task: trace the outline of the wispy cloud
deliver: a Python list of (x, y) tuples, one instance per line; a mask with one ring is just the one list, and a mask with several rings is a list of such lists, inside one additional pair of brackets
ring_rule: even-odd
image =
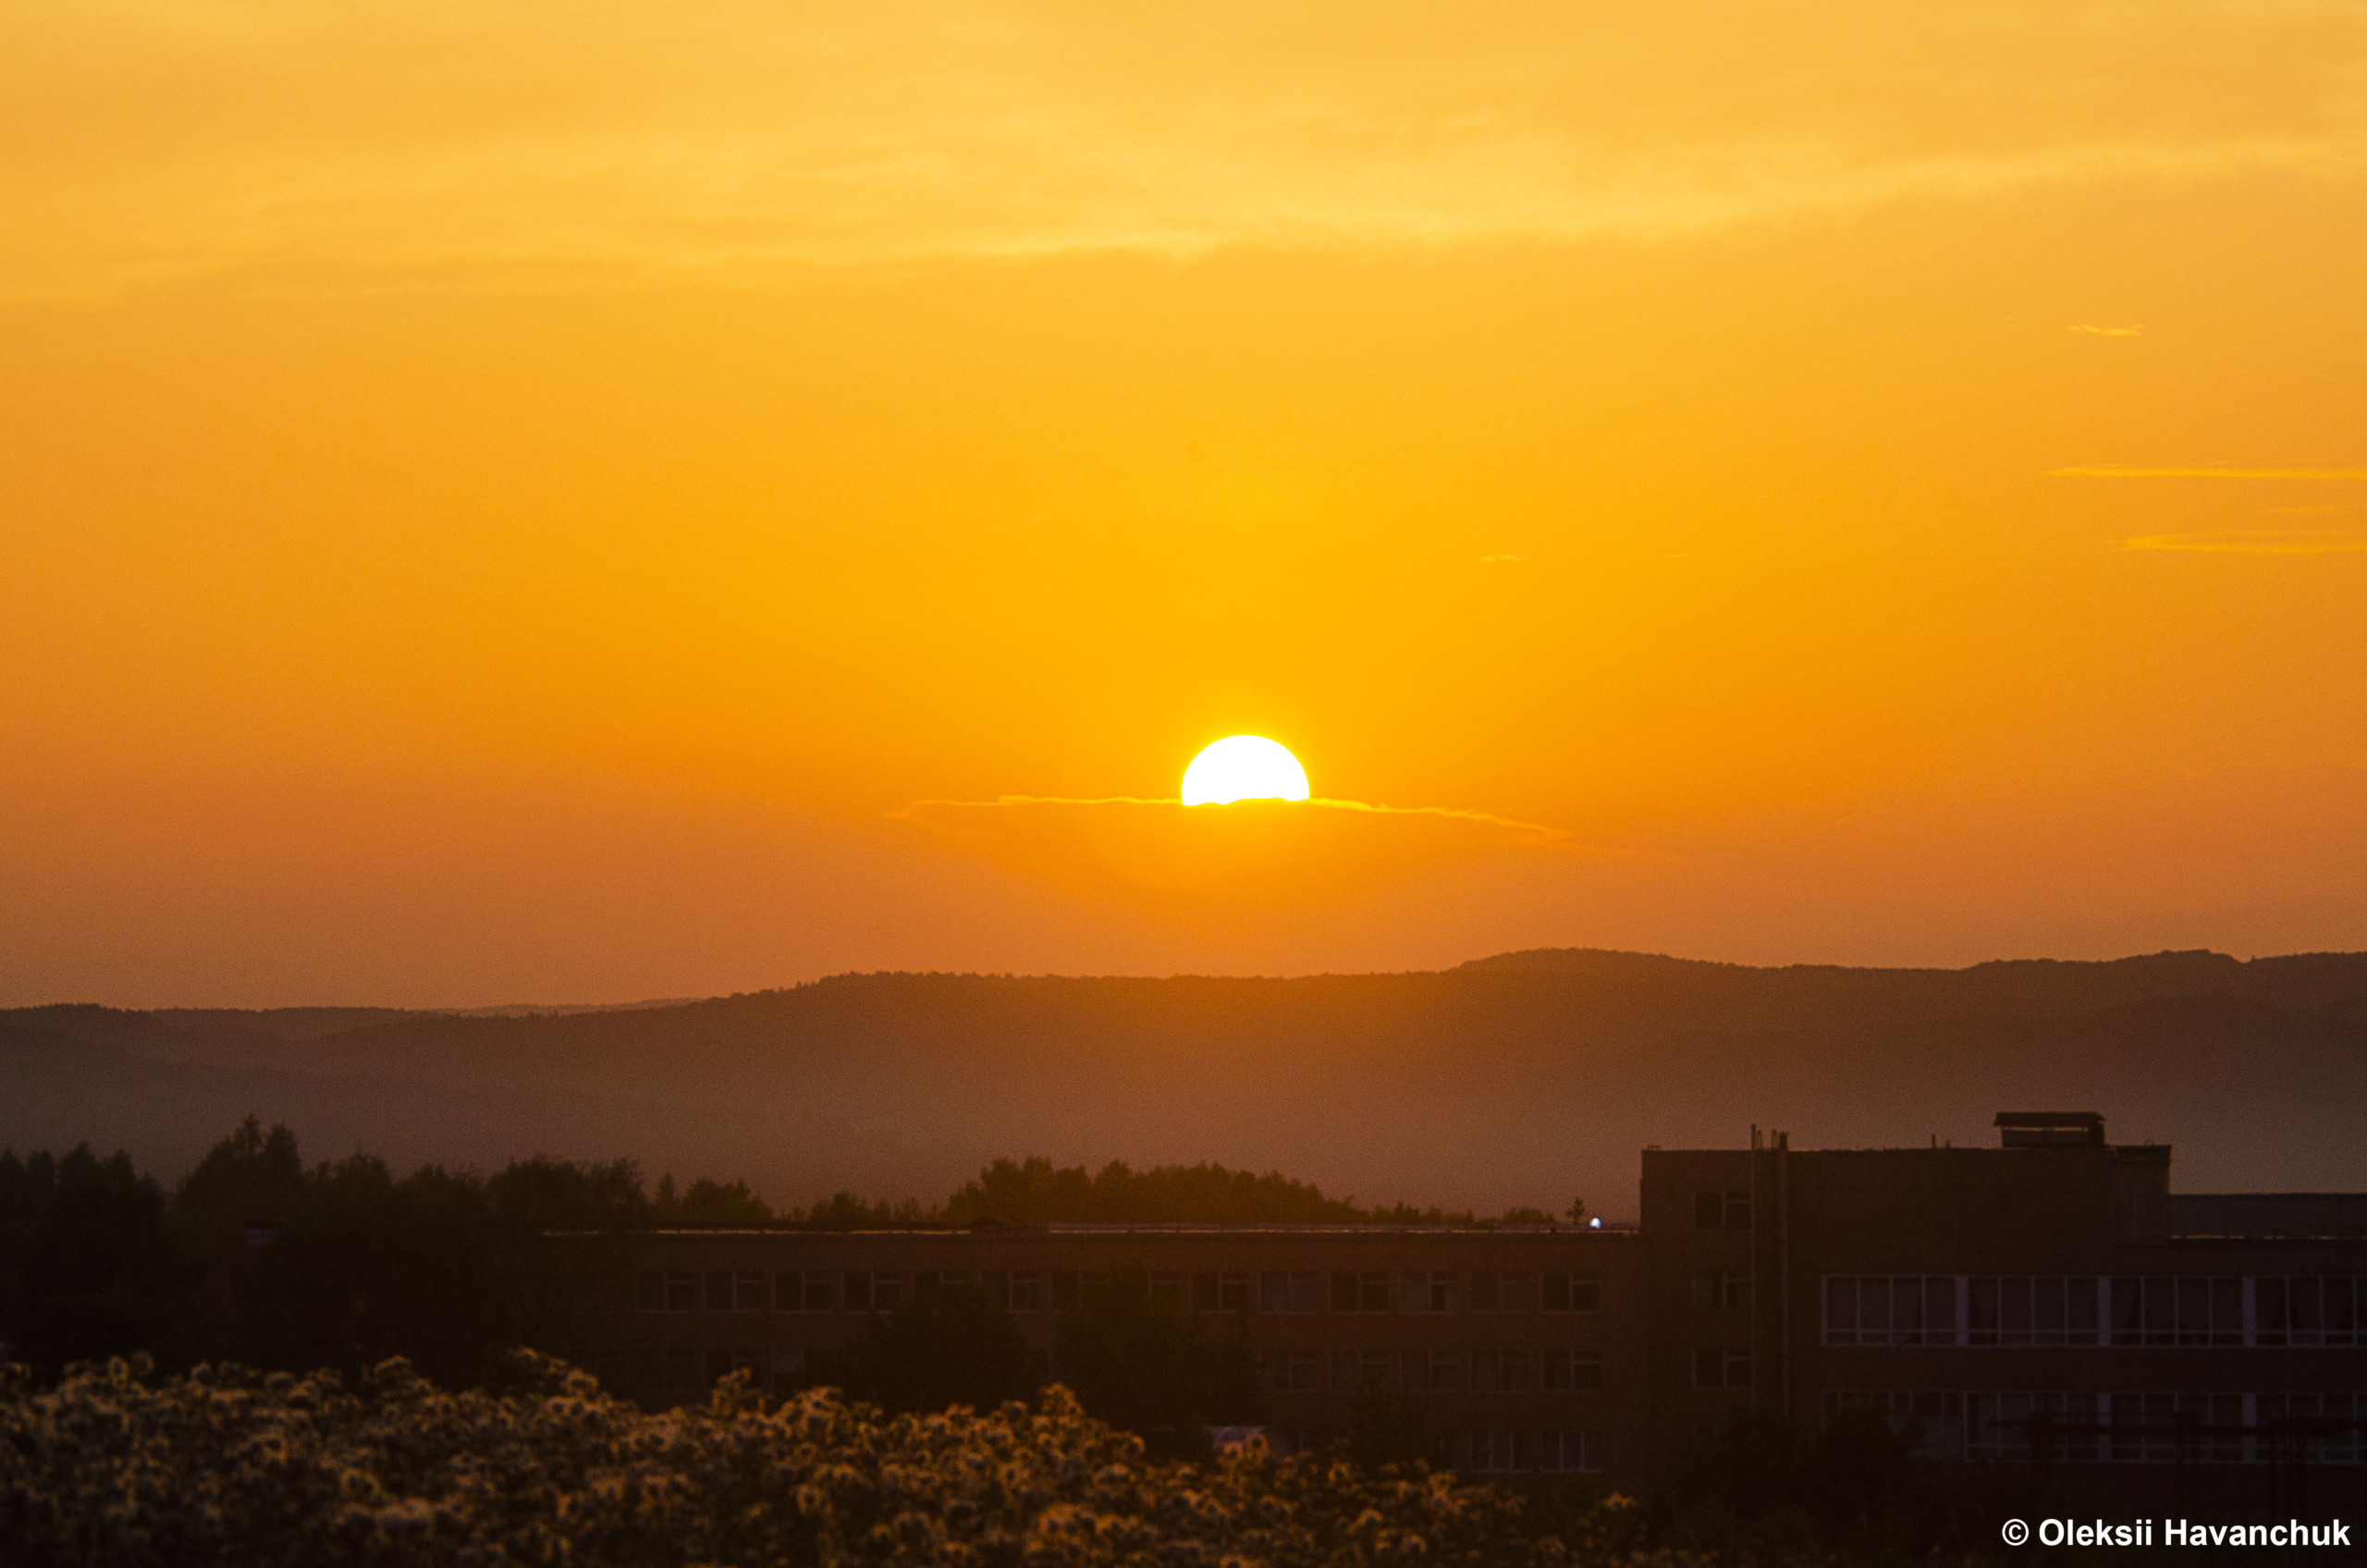
[(2367, 481), (2367, 468), (2246, 468), (2222, 466), (2150, 467), (2100, 466), (2067, 467), (2050, 471), (2050, 477), (2110, 478), (2188, 478), (2265, 480)]
[(2367, 553), (2367, 529), (2346, 530), (2238, 530), (2173, 533), (2122, 539), (2119, 548), (2129, 551), (2167, 551), (2220, 554), (2299, 555), (2342, 553)]
[(2071, 333), (2110, 337), (2135, 337), (2143, 335), (2142, 325), (2122, 326), (2110, 326), (2084, 324), (2071, 325), (2068, 329)]
[[(2367, 135), (2355, 105), (2364, 30), (2354, 0), (2133, 8), (2116, 0), (2008, 0), (1981, 7), (1840, 6), (1815, 21), (1725, 0), (1684, 11), (1486, 0), (1441, 29), (1418, 7), (1366, 14), (1343, 31), (1335, 6), (1223, 0), (1189, 7), (1075, 6), (1015, 0), (927, 0), (880, 7), (685, 0), (653, 27), (645, 7), (593, 0), (563, 10), (428, 0), (301, 7), (267, 0), (23, 0), (8, 8), (0, 89), (12, 135), (0, 138), (0, 294), (77, 293), (241, 272), (295, 286), (484, 273), (555, 280), (704, 274), (760, 280), (788, 269), (1125, 249), (1196, 256), (1225, 243), (1654, 240), (1919, 198), (1983, 202), (2021, 189), (2314, 172), (2352, 178), (2367, 162)], [(2230, 58), (2247, 62), (2250, 91), (2214, 92)], [(2024, 113), (1985, 113), (2009, 85)]]

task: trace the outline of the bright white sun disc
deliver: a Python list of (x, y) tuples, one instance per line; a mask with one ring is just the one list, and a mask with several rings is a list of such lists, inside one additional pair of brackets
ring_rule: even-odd
[(1220, 804), (1248, 799), (1307, 800), (1310, 792), (1306, 773), (1288, 749), (1272, 741), (1254, 735), (1235, 735), (1210, 743), (1193, 759), (1183, 778), (1182, 800), (1184, 805)]

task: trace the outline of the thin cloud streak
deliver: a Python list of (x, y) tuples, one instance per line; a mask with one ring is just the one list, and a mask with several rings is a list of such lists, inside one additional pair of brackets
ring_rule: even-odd
[(2118, 327), (2082, 324), (2070, 326), (2068, 330), (2073, 333), (2110, 337), (2136, 337), (2143, 335), (2142, 325)]
[(2123, 551), (2164, 551), (2217, 554), (2298, 555), (2349, 553), (2367, 553), (2367, 531), (2268, 531), (2264, 530), (2189, 533), (2134, 537), (2119, 542)]
[(2261, 480), (2367, 481), (2367, 468), (2242, 468), (2212, 466), (2148, 468), (2111, 466), (2075, 466), (2050, 471), (2049, 477), (2111, 478), (2190, 478)]
[[(1325, 797), (1312, 797), (1306, 801), (1281, 803), (1371, 815), (1441, 818), (1466, 822), (1517, 833), (1538, 846), (1566, 846), (1574, 842), (1568, 831), (1468, 808), (1423, 806), (1406, 807)], [(1006, 794), (988, 801), (963, 801), (946, 799), (918, 799), (888, 815), (889, 820), (915, 821), (929, 807), (976, 809), (1041, 805), (1077, 807), (1108, 806), (1169, 806), (1197, 811), (1222, 809), (1219, 807), (1185, 807), (1179, 797), (1153, 798), (1124, 796), (1077, 798)]]

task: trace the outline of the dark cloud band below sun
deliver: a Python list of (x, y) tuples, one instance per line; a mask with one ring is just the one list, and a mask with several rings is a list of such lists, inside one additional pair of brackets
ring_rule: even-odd
[[(1313, 796), (1303, 802), (1276, 801), (1264, 803), (1391, 815), (1441, 817), (1500, 829), (1524, 842), (1539, 845), (1569, 846), (1572, 838), (1564, 830), (1467, 808), (1424, 806), (1409, 807)], [(1180, 798), (1114, 797), (1073, 798), (1006, 794), (986, 802), (917, 800), (889, 815), (891, 819), (917, 820), (926, 808), (989, 809), (1036, 806), (1094, 807), (1098, 806), (1170, 807), (1196, 812), (1229, 810), (1223, 805), (1184, 806)], [(1258, 804), (1253, 800), (1232, 804)]]

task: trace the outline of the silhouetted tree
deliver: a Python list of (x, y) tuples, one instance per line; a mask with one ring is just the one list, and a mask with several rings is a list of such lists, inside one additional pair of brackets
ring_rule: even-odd
[(0, 1155), (0, 1338), (41, 1375), (53, 1376), (71, 1362), (157, 1350), (166, 1343), (175, 1321), (174, 1299), (183, 1281), (166, 1230), (166, 1204), (158, 1183), (138, 1172), (124, 1152), (102, 1161), (83, 1144), (58, 1160), (38, 1152), (29, 1162)]
[(290, 1218), (302, 1198), (303, 1169), (294, 1133), (282, 1123), (264, 1131), (257, 1117), (250, 1114), (237, 1130), (218, 1143), (181, 1181), (175, 1193), (172, 1214), (173, 1231), (198, 1256), (215, 1261), (237, 1254), (251, 1226), (273, 1226)]
[(660, 1226), (761, 1226), (772, 1223), (777, 1219), (770, 1206), (750, 1189), (743, 1179), (727, 1184), (706, 1178), (694, 1179), (686, 1192), (677, 1195), (670, 1172), (662, 1179), (656, 1200), (649, 1207), (648, 1222)]
[(975, 1286), (958, 1285), (932, 1292), (870, 1321), (862, 1339), (809, 1361), (808, 1379), (815, 1386), (839, 1386), (850, 1398), (896, 1412), (930, 1412), (960, 1404), (986, 1412), (1011, 1399), (1031, 1399), (1043, 1386), (1044, 1358), (1027, 1340), (1014, 1318)]
[(1255, 1424), (1258, 1415), (1257, 1363), (1245, 1330), (1237, 1322), (1214, 1336), (1179, 1307), (1155, 1304), (1143, 1268), (1131, 1266), (1115, 1269), (1105, 1286), (1089, 1290), (1077, 1307), (1058, 1320), (1055, 1366), (1059, 1378), (1095, 1417), (1138, 1433), (1156, 1452), (1182, 1456), (1208, 1452), (1208, 1427)]

